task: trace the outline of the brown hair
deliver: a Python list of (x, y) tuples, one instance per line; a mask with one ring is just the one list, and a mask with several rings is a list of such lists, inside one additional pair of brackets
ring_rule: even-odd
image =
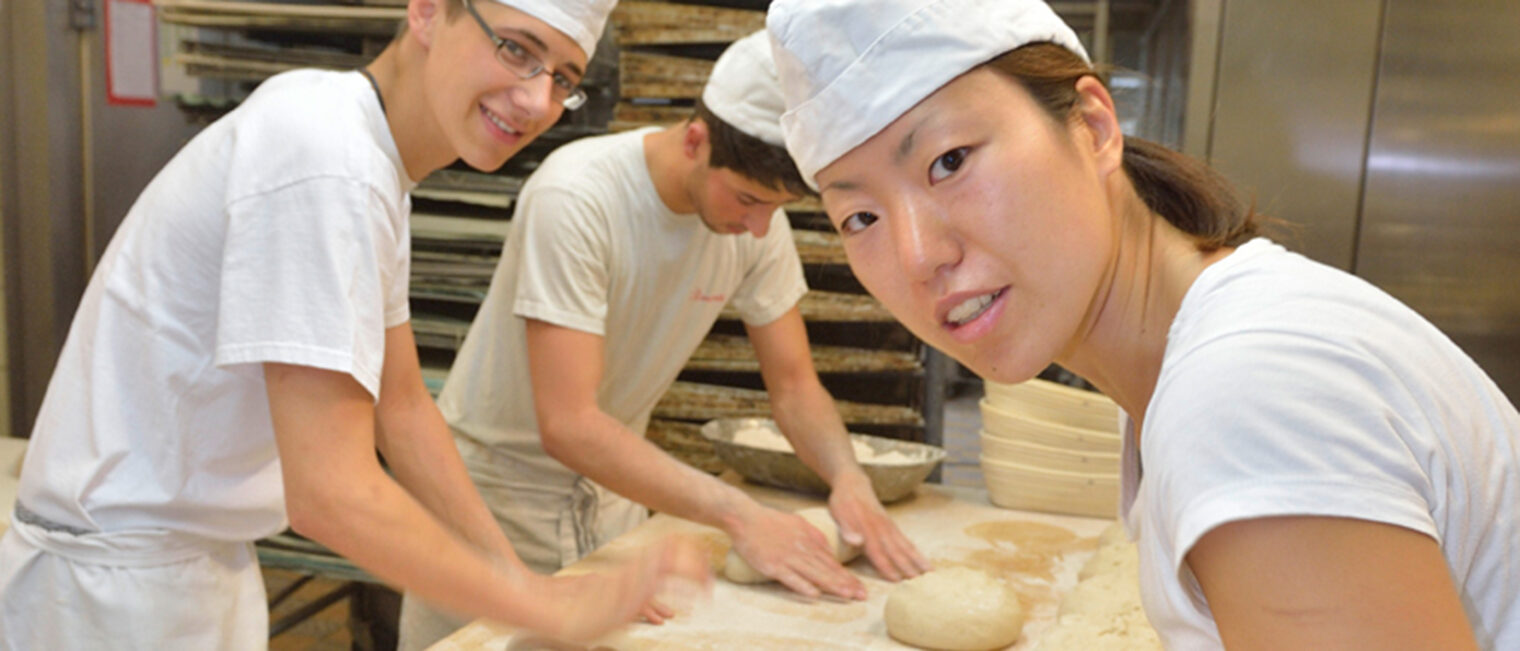
[[(1240, 200), (1227, 180), (1203, 162), (1154, 142), (1125, 135), (1122, 163), (1124, 170), (1146, 205), (1180, 230), (1193, 236), (1200, 251), (1210, 252), (1222, 247), (1237, 246), (1260, 234), (1266, 219)], [(1063, 123), (1069, 120), (1078, 98), (1075, 85), (1082, 77), (1099, 75), (1090, 65), (1068, 49), (1052, 43), (1032, 43), (1005, 53), (989, 62), (988, 66), (1020, 83), (1055, 121)]]
[(694, 118), (700, 119), (707, 125), (711, 150), (708, 165), (713, 168), (730, 169), (751, 180), (770, 188), (780, 188), (798, 197), (811, 196), (815, 194), (804, 181), (793, 160), (784, 147), (767, 143), (734, 127), (715, 115), (697, 98)]

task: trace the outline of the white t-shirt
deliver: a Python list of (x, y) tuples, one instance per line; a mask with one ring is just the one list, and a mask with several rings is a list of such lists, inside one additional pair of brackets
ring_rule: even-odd
[(1187, 552), (1207, 531), (1230, 521), (1285, 515), (1334, 516), (1389, 523), (1436, 538), (1481, 646), (1520, 650), (1520, 414), (1469, 356), (1417, 313), (1363, 280), (1257, 238), (1205, 270), (1188, 291), (1170, 331), (1161, 370), (1137, 450), (1127, 444), (1124, 472), (1127, 522), (1140, 547), (1142, 594), (1147, 613), (1169, 649), (1219, 649), (1219, 633), (1195, 578), (1184, 564)]
[(158, 528), (220, 540), (250, 541), (276, 532), (287, 526), (280, 469), (260, 362), (282, 362), (349, 373), (378, 399), (386, 329), (408, 320), (410, 182), (374, 92), (360, 73), (301, 70), (271, 77), (241, 105), (197, 135), (155, 176), (124, 219), (86, 289), (43, 402), (25, 461), (18, 499), (30, 510), (63, 525), (100, 531)]
[(597, 391), (598, 407), (636, 432), (643, 433), (652, 410), (728, 303), (733, 303), (746, 324), (764, 325), (786, 314), (807, 290), (786, 215), (777, 209), (766, 237), (715, 234), (694, 214), (675, 214), (659, 199), (644, 158), (644, 130), (578, 140), (555, 151), (535, 172), (520, 193), (511, 230), (486, 298), (458, 354), (438, 402), (450, 425), (477, 441), (506, 453), (522, 466), (507, 471), (517, 480), (567, 488), (576, 476), (543, 452), (537, 430), (526, 350), (525, 319), (529, 318), (605, 337), (604, 374)]

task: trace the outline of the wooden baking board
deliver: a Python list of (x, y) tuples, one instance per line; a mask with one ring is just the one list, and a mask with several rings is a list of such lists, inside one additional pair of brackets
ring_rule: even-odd
[[(1021, 640), (1009, 649), (1029, 649), (1053, 623), (1061, 596), (1075, 584), (1076, 573), (1094, 549), (1097, 535), (1110, 523), (1106, 520), (1006, 510), (991, 505), (983, 491), (931, 485), (920, 486), (917, 496), (888, 508), (902, 529), (937, 566), (966, 565), (980, 568), (1011, 581), (1019, 590), (1029, 615)], [(864, 558), (848, 566), (865, 582), (871, 597), (866, 602), (807, 601), (774, 584), (744, 587), (716, 578), (711, 599), (663, 626), (636, 624), (603, 644), (615, 649), (908, 649), (887, 636), (881, 614), (892, 584), (880, 579)], [(711, 542), (715, 560), (726, 552), (729, 542), (719, 531), (665, 515), (659, 515), (566, 570), (570, 574), (595, 570), (668, 533), (691, 533)], [(506, 650), (514, 633), (508, 628), (479, 620), (432, 647), (435, 651)], [(818, 505), (822, 502), (781, 491), (743, 484), (744, 490), (765, 503), (788, 509)]]

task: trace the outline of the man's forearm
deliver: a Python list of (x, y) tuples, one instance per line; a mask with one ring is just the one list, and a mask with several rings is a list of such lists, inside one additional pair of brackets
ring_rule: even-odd
[(527, 625), (536, 613), (528, 583), (533, 573), (514, 558), (494, 557), (459, 538), (444, 526), (376, 465), (373, 470), (347, 469), (343, 482), (335, 482), (323, 496), (306, 498), (306, 507), (292, 513), (292, 525), (301, 533), (334, 550), (378, 578), (449, 611), (470, 616), (484, 616)]
[(452, 433), (431, 400), (404, 411), (381, 418), (376, 441), (397, 481), (437, 518), (471, 544), (488, 553), (516, 560), (515, 552), (471, 480), (455, 445)]
[(735, 520), (759, 505), (738, 489), (675, 459), (604, 412), (589, 409), (576, 416), (562, 416), (556, 421), (543, 423), (546, 449), (559, 461), (578, 473), (619, 494), (656, 511), (730, 531)]
[(832, 398), (819, 382), (805, 378), (770, 389), (772, 416), (781, 431), (792, 444), (800, 459), (832, 486), (841, 474), (860, 471), (843, 422)]

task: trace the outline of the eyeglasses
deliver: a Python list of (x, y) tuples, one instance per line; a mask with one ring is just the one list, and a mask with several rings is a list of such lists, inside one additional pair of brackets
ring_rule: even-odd
[(473, 7), (471, 0), (464, 0), (463, 4), (471, 15), (495, 45), (495, 57), (501, 64), (524, 80), (532, 79), (538, 75), (548, 73), (552, 82), (551, 97), (560, 103), (568, 110), (578, 109), (586, 103), (587, 95), (577, 82), (559, 72), (553, 71), (537, 56), (528, 50), (522, 43), (510, 38), (499, 36)]

